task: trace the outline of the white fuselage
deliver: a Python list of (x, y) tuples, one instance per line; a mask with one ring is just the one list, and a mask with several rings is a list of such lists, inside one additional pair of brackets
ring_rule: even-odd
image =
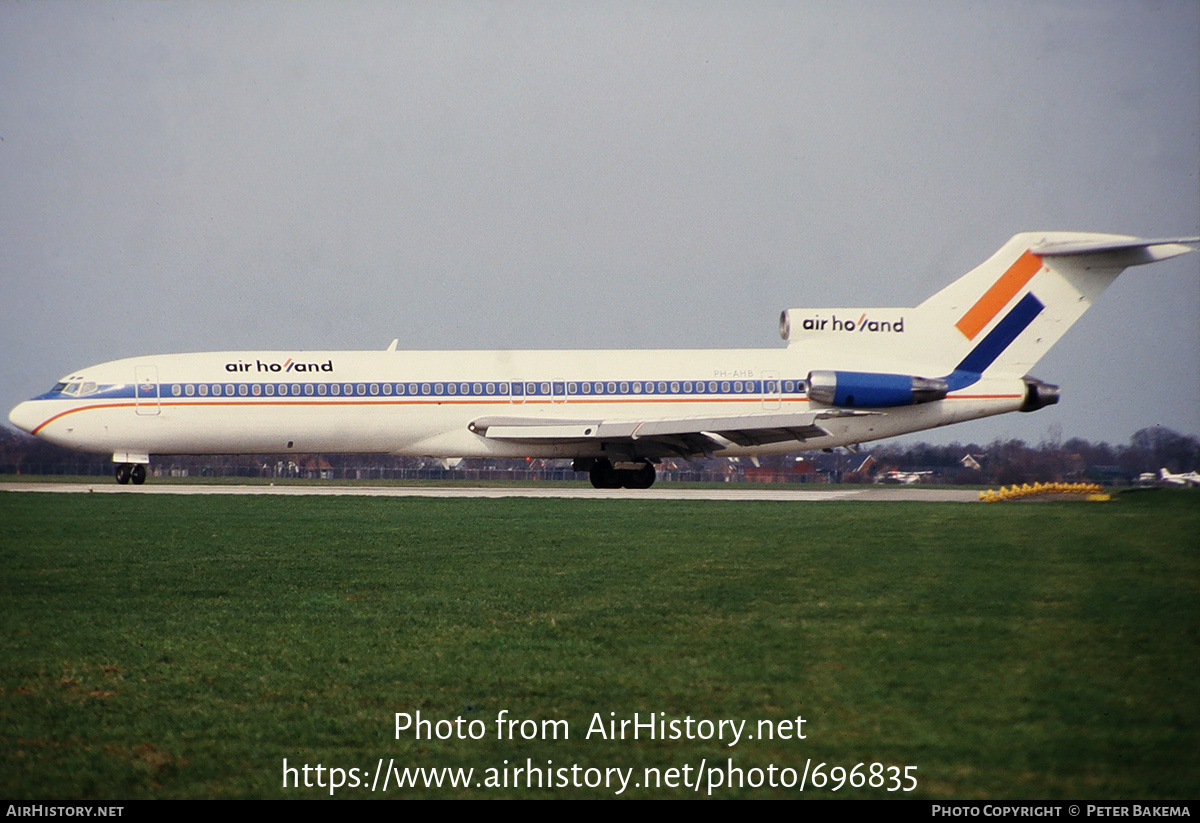
[[(65, 391), (50, 392), (19, 405), (9, 417), (15, 425), (44, 439), (78, 450), (119, 455), (258, 453), (384, 453), (446, 457), (574, 457), (602, 455), (600, 442), (514, 442), (486, 438), (468, 428), (474, 420), (495, 416), (549, 420), (697, 418), (803, 411), (819, 406), (807, 396), (804, 379), (815, 363), (805, 363), (796, 350), (746, 350), (359, 352), (237, 352), (151, 356), (114, 361), (81, 370), (63, 379)], [(831, 448), (1020, 409), (1026, 392), (1020, 379), (983, 380), (938, 402), (887, 409), (877, 414), (827, 421), (828, 437), (747, 447), (728, 442), (716, 454), (743, 455)]]

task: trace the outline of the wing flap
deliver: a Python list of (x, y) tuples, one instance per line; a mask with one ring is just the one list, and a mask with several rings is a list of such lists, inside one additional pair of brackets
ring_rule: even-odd
[(835, 418), (879, 413), (841, 410), (825, 410), (814, 412), (734, 415), (721, 417), (689, 417), (637, 420), (578, 420), (502, 417), (479, 418), (470, 424), (470, 430), (486, 438), (516, 441), (575, 443), (593, 441), (655, 444), (675, 453), (688, 454), (710, 453), (722, 445), (721, 440), (745, 447), (790, 441), (801, 442), (831, 434), (819, 421)]
[(747, 446), (792, 440), (805, 440), (827, 435), (827, 431), (815, 423), (823, 415), (819, 411), (799, 414), (762, 414), (699, 418), (682, 418), (670, 420), (654, 420), (642, 422), (636, 426), (632, 434), (633, 439), (654, 438), (666, 435), (715, 434), (738, 445)]

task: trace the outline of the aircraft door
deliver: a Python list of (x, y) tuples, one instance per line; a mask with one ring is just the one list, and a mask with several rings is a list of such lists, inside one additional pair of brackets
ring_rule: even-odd
[(778, 372), (770, 370), (761, 371), (762, 395), (762, 406), (764, 410), (777, 410), (781, 409), (782, 383)]
[(135, 407), (137, 415), (148, 416), (158, 415), (161, 409), (160, 402), (160, 392), (156, 365), (137, 365), (135, 369)]

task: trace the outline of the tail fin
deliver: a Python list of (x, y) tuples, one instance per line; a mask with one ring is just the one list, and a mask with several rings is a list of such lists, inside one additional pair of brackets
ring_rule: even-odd
[(1094, 302), (1125, 268), (1168, 259), (1193, 250), (1186, 244), (1197, 240), (1145, 240), (1127, 236), (1057, 232), (1017, 234), (986, 262), (918, 306), (915, 312), (923, 326), (950, 321), (954, 324), (940, 335), (939, 347), (946, 358), (954, 361), (954, 370), (978, 374), (986, 372), (1017, 377), (1025, 375)]
[(984, 263), (912, 309), (789, 309), (781, 319), (781, 332), (791, 347), (821, 344), (822, 360), (834, 368), (933, 375), (953, 375), (951, 385), (974, 382), (982, 374), (1023, 377), (1125, 268), (1168, 259), (1193, 250), (1188, 244), (1200, 242), (1200, 238), (1148, 240), (1118, 235), (1059, 232), (1018, 233)]

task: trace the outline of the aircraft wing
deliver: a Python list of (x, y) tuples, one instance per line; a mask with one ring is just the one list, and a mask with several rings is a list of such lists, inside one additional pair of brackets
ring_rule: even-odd
[(632, 452), (648, 456), (674, 454), (685, 456), (708, 454), (730, 443), (747, 447), (787, 441), (802, 441), (831, 434), (820, 423), (825, 420), (878, 413), (840, 410), (825, 410), (816, 412), (751, 414), (720, 417), (693, 417), (638, 419), (558, 419), (496, 416), (479, 418), (469, 425), (472, 431), (490, 439), (513, 441), (573, 443), (599, 441), (626, 446)]

